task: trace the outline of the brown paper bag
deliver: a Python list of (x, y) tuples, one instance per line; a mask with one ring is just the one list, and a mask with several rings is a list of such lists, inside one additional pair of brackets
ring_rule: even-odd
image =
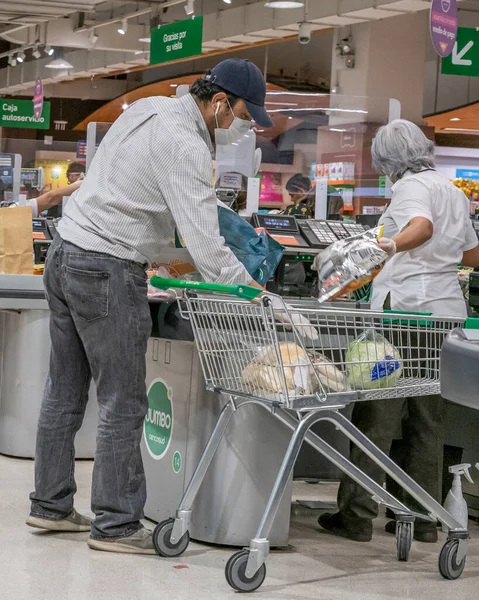
[(32, 211), (30, 207), (0, 208), (0, 274), (32, 274), (33, 270), (33, 248), (32, 225)]

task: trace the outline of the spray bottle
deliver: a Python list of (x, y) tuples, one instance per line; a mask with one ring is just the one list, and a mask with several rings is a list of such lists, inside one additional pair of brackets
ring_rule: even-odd
[[(462, 526), (467, 529), (468, 523), (468, 509), (467, 504), (463, 496), (462, 489), (461, 475), (464, 475), (469, 482), (474, 483), (468, 470), (471, 468), (471, 464), (467, 463), (449, 466), (449, 472), (454, 475), (453, 483), (444, 503), (444, 507), (454, 518)], [(443, 525), (442, 530), (447, 533), (448, 529)]]

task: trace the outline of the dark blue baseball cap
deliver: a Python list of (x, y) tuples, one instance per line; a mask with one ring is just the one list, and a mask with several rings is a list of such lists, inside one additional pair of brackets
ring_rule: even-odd
[(205, 75), (205, 80), (215, 84), (224, 90), (236, 96), (244, 101), (248, 110), (255, 122), (264, 127), (271, 127), (273, 124), (265, 109), (266, 86), (263, 75), (258, 67), (251, 62), (245, 59), (227, 59), (221, 62)]

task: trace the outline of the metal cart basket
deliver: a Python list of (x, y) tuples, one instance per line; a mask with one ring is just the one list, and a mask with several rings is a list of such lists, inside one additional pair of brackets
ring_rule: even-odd
[[(189, 545), (189, 526), (192, 504), (207, 470), (233, 415), (245, 404), (257, 403), (269, 410), (293, 431), (291, 439), (255, 537), (249, 547), (235, 553), (227, 563), (225, 573), (228, 584), (237, 591), (250, 592), (261, 587), (266, 575), (265, 561), (269, 552), (268, 537), (280, 502), (302, 444), (304, 440), (372, 495), (375, 501), (391, 509), (396, 515), (397, 556), (399, 560), (408, 560), (416, 517), (445, 524), (449, 531), (448, 539), (441, 551), (439, 565), (440, 574), (447, 579), (456, 579), (462, 574), (466, 559), (468, 531), (338, 411), (356, 401), (439, 394), (440, 346), (450, 330), (463, 324), (460, 320), (420, 315), (331, 308), (308, 301), (286, 306), (281, 298), (247, 286), (229, 286), (153, 278), (150, 284), (162, 288), (182, 288), (186, 290), (181, 301), (183, 314), (191, 323), (207, 387), (226, 396), (228, 399), (180, 504), (175, 518), (158, 524), (153, 535), (156, 550), (162, 557), (180, 556)], [(410, 510), (337, 451), (309, 429), (320, 420), (330, 421), (424, 507), (426, 514), (418, 514)]]

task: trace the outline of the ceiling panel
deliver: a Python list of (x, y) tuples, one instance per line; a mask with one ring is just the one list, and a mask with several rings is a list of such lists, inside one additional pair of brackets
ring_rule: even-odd
[(257, 31), (256, 30), (255, 35), (265, 36), (265, 37), (274, 39), (279, 38), (287, 37), (292, 34), (290, 32), (283, 29), (266, 29), (264, 30)]
[[(293, 23), (293, 24), (286, 26), (281, 27), (280, 29), (286, 31), (293, 33), (297, 33), (299, 30), (300, 25), (297, 23)], [(330, 29), (330, 26), (313, 23), (311, 23), (311, 27), (312, 31), (316, 31)]]
[(205, 42), (203, 43), (203, 47), (213, 49), (226, 49), (239, 45), (234, 42), (228, 42), (221, 40), (210, 40), (212, 41)]
[(266, 41), (272, 38), (265, 36), (257, 35), (259, 36), (253, 35), (242, 35), (237, 35), (229, 37), (223, 38), (227, 42), (231, 42), (243, 44), (252, 44), (257, 42)]
[(370, 8), (364, 9), (343, 14), (347, 16), (355, 18), (360, 18), (368, 20), (377, 20), (384, 19), (390, 17), (399, 16), (405, 13), (398, 11), (388, 10), (384, 10), (377, 8), (372, 7)]
[(365, 21), (367, 19), (362, 19), (358, 17), (348, 17), (336, 15), (332, 15), (334, 16), (325, 17), (318, 19), (314, 19), (312, 23), (318, 23), (328, 25), (334, 27), (340, 27), (357, 24)]
[(431, 4), (430, 0), (397, 0), (399, 1), (389, 4), (379, 5), (377, 8), (387, 10), (396, 10), (406, 12), (414, 12), (424, 10), (429, 10)]

